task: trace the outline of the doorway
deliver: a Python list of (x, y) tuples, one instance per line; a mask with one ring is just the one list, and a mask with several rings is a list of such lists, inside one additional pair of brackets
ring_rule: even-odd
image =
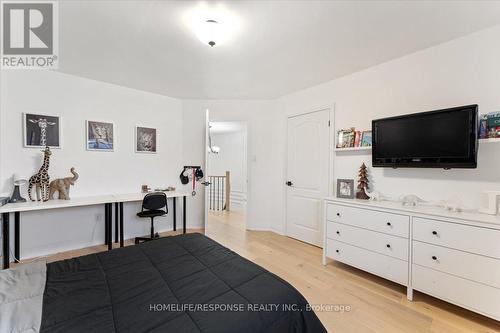
[(323, 235), (322, 201), (329, 193), (329, 180), (330, 174), (329, 170), (330, 160), (329, 148), (330, 126), (330, 109), (325, 109), (314, 112), (289, 117), (287, 123), (287, 165), (286, 198), (286, 234), (290, 237), (321, 247)]
[(248, 185), (247, 154), (247, 123), (234, 121), (213, 122), (209, 121), (208, 134), (206, 180), (210, 184), (206, 189), (206, 203), (208, 214), (206, 229), (206, 234), (209, 235), (213, 232), (227, 232), (232, 234), (246, 229), (247, 189)]

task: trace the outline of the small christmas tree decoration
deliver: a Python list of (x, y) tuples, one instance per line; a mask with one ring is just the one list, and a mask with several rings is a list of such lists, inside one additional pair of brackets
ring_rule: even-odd
[(359, 199), (368, 200), (369, 198), (364, 189), (369, 187), (368, 186), (369, 180), (368, 181), (367, 174), (367, 168), (365, 164), (363, 163), (359, 171), (359, 178), (358, 185), (357, 187), (358, 191), (356, 194), (356, 198)]

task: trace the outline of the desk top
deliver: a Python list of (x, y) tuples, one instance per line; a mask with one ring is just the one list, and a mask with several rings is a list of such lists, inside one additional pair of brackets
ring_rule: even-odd
[[(76, 197), (69, 200), (51, 200), (44, 202), (39, 201), (31, 202), (30, 201), (19, 203), (9, 203), (0, 207), (0, 213), (17, 212), (32, 211), (52, 209), (96, 205), (108, 203), (123, 202), (141, 201), (145, 195), (145, 193), (128, 193), (126, 194), (115, 194), (81, 197)], [(167, 198), (190, 196), (190, 193), (178, 191), (166, 191)]]

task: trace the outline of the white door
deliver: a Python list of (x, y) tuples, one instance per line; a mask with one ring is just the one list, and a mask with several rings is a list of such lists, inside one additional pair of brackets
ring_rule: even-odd
[(329, 173), (329, 109), (319, 111), (288, 118), (287, 166), (286, 227), (287, 235), (302, 241), (319, 246), (322, 244), (323, 225), (322, 218), (322, 199), (328, 195)]

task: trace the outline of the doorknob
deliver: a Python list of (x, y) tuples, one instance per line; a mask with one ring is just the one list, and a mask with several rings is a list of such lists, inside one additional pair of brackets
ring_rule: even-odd
[(291, 186), (294, 184), (290, 181), (287, 181), (286, 184), (287, 186)]
[(202, 185), (207, 186), (211, 185), (211, 183), (206, 181), (205, 182), (201, 182)]

